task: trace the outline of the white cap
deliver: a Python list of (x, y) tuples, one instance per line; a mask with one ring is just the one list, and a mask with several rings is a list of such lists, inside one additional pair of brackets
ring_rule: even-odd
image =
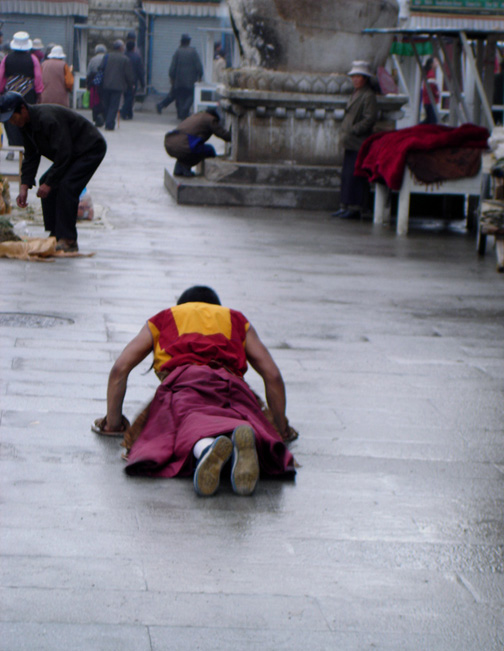
[(22, 51), (27, 51), (32, 49), (33, 44), (27, 32), (20, 31), (14, 34), (13, 38), (10, 44), (10, 48), (13, 50)]
[(50, 59), (61, 59), (66, 58), (66, 55), (63, 50), (62, 46), (58, 45), (54, 45), (51, 51), (47, 58)]
[(352, 61), (352, 69), (347, 73), (349, 76), (356, 75), (360, 75), (369, 77), (373, 76), (370, 70), (370, 64), (366, 61)]

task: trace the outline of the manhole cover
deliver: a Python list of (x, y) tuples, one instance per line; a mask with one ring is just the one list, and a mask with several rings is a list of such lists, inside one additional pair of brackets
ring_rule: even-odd
[(75, 320), (68, 318), (60, 317), (52, 315), (26, 313), (4, 312), (0, 312), (0, 327), (17, 327), (40, 328), (49, 328), (61, 325), (73, 324)]

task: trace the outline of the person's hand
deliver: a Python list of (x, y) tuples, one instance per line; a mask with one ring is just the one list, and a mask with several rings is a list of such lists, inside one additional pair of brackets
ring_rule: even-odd
[(295, 440), (299, 437), (299, 433), (292, 427), (288, 424), (285, 430), (281, 435), (282, 438), (284, 442), (291, 442)]
[(115, 427), (109, 426), (107, 421), (107, 417), (101, 418), (96, 419), (93, 423), (91, 427), (92, 431), (102, 435), (115, 436), (122, 436), (130, 426), (130, 422), (128, 420), (125, 416), (121, 416), (121, 417), (118, 423)]
[(19, 193), (16, 199), (16, 203), (18, 207), (23, 208), (27, 207), (27, 202), (28, 186), (24, 184), (21, 184)]
[(43, 199), (47, 198), (49, 194), (51, 191), (51, 187), (44, 183), (39, 186), (39, 187), (37, 191), (37, 197)]

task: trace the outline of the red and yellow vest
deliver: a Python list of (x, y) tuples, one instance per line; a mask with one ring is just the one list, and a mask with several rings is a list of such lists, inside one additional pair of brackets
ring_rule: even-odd
[(182, 304), (162, 311), (147, 321), (153, 339), (154, 367), (156, 373), (168, 372), (179, 366), (187, 364), (205, 365), (217, 368), (225, 368), (242, 378), (247, 369), (245, 349), (245, 338), (250, 325), (244, 315), (239, 312), (223, 306), (197, 302)]

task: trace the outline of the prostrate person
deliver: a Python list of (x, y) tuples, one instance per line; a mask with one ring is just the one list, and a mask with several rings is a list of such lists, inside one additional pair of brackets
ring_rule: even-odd
[[(194, 488), (199, 496), (213, 495), (218, 489), (223, 468), (231, 460), (231, 482), (233, 490), (239, 495), (252, 495), (261, 473), (271, 476), (294, 476), (296, 462), (284, 443), (297, 437), (297, 432), (290, 427), (285, 414), (286, 400), (284, 383), (279, 369), (253, 327), (242, 313), (223, 306), (213, 289), (203, 286), (195, 286), (184, 291), (176, 305), (153, 316), (121, 353), (110, 372), (107, 393), (107, 414), (105, 418), (96, 420), (92, 429), (102, 435), (124, 435), (124, 445), (129, 450), (126, 474), (158, 477), (193, 476)], [(130, 427), (122, 412), (129, 373), (152, 352), (154, 356), (153, 367), (162, 382), (139, 424)], [(266, 398), (270, 411), (270, 421), (263, 412), (259, 400), (243, 379), (248, 362), (264, 380)]]
[(76, 222), (78, 210), (79, 197), (105, 156), (106, 150), (106, 143), (97, 128), (83, 116), (74, 111), (64, 107), (50, 104), (30, 106), (19, 93), (8, 92), (0, 97), (0, 120), (14, 125), (20, 129), (23, 139), (25, 149), (21, 172), (21, 180), (19, 194), (16, 200), (18, 206), (22, 208), (27, 207), (28, 190), (35, 185), (35, 179), (42, 155), (54, 163), (40, 178), (37, 195), (41, 200), (45, 229), (57, 239), (57, 250), (69, 253), (78, 251)]
[(170, 156), (177, 159), (174, 169), (174, 176), (194, 177), (191, 168), (206, 158), (216, 157), (215, 147), (204, 143), (213, 135), (214, 135), (229, 143), (231, 139), (231, 132), (220, 123), (219, 115), (215, 109), (210, 108), (203, 112), (197, 113), (184, 120), (176, 129), (166, 134), (164, 141), (165, 149)]

